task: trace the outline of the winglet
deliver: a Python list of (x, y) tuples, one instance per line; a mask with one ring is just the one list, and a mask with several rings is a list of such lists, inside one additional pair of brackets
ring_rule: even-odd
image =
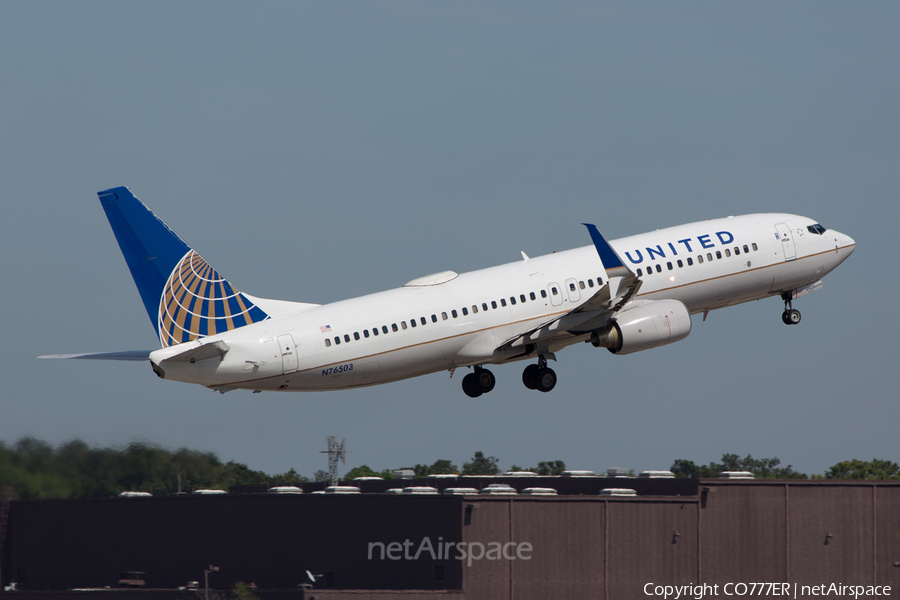
[(595, 225), (586, 223), (581, 223), (586, 226), (590, 234), (595, 247), (607, 273), (607, 278), (634, 276), (634, 273), (626, 266), (618, 255), (612, 248), (599, 231)]

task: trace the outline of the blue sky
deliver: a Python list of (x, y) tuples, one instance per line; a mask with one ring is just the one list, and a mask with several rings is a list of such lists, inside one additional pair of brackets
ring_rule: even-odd
[[(56, 444), (75, 437), (100, 446), (140, 440), (202, 450), (272, 473), (294, 468), (307, 475), (325, 467), (325, 437), (348, 437), (350, 465), (392, 468), (447, 458), (460, 465), (478, 449), (499, 458), (503, 467), (560, 459), (573, 469), (665, 469), (678, 457), (706, 463), (728, 452), (780, 459), (811, 474), (849, 458), (900, 460), (895, 436), (900, 413), (895, 388), (898, 286), (894, 263), (900, 180), (900, 6), (891, 2), (619, 3), (262, 3), (3, 2), (0, 7), (0, 165), (4, 231), (0, 239), (0, 268), (4, 279), (0, 411), (0, 439), (8, 443), (29, 434)], [(37, 354), (155, 348), (158, 344), (95, 193), (126, 184), (239, 289), (255, 296), (322, 303), (394, 287), (418, 276), (447, 269), (466, 271), (590, 243), (581, 222), (595, 222), (610, 239), (714, 216), (773, 211), (803, 214), (853, 236), (858, 250), (817, 292), (796, 302), (804, 322), (785, 328), (778, 298), (714, 312), (682, 343), (621, 358), (584, 344), (559, 353), (559, 384), (551, 394), (531, 393), (520, 384), (521, 365), (498, 367), (496, 391), (473, 401), (462, 394), (459, 378), (442, 373), (376, 388), (324, 394), (225, 394), (157, 379), (146, 364), (35, 360)]]

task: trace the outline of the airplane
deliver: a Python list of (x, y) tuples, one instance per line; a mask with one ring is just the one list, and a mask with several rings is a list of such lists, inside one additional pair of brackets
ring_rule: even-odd
[(850, 256), (856, 241), (809, 218), (790, 214), (754, 214), (701, 221), (609, 241), (591, 224), (585, 223), (592, 245), (532, 258), (522, 252), (522, 260), (467, 273), (444, 271), (413, 279), (401, 287), (323, 305), (258, 298), (239, 291), (124, 186), (97, 193), (162, 346), (157, 350), (43, 356), (39, 357), (148, 361), (159, 378), (202, 385), (222, 393), (238, 389), (260, 391), (328, 391), (377, 385), (461, 367), (472, 370), (462, 378), (463, 393), (474, 398), (493, 390), (497, 379), (486, 366), (529, 360), (521, 376), (526, 388), (549, 393), (558, 381), (548, 364), (563, 347), (586, 342), (620, 356), (679, 342), (692, 332), (691, 316), (754, 300), (778, 295), (784, 302), (783, 323), (796, 326), (802, 318), (791, 302), (822, 287), (822, 278)]

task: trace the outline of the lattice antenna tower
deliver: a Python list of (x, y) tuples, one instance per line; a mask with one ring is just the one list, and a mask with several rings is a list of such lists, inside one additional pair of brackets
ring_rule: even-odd
[(328, 468), (329, 478), (331, 485), (338, 485), (338, 460), (346, 466), (346, 437), (338, 444), (336, 436), (328, 436), (327, 441), (328, 449), (319, 452), (328, 454)]

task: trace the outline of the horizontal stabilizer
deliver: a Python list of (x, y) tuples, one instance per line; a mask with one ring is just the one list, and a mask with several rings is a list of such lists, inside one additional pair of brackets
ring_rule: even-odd
[(39, 356), (36, 358), (45, 359), (74, 359), (97, 360), (107, 360), (130, 361), (148, 361), (151, 350), (143, 350), (141, 351), (127, 351), (115, 352), (93, 353), (67, 354), (45, 355)]

